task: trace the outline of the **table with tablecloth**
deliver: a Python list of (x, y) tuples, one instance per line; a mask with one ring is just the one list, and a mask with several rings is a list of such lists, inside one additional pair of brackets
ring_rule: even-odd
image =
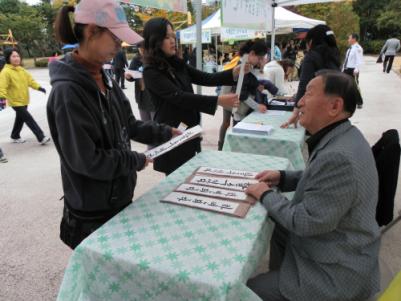
[(303, 127), (283, 129), (279, 127), (288, 120), (292, 113), (290, 112), (280, 111), (280, 115), (264, 114), (257, 112), (253, 112), (242, 120), (243, 122), (252, 123), (258, 123), (272, 126), (273, 130), (271, 134), (267, 135), (254, 134), (234, 133), (232, 129), (228, 129), (225, 139), (223, 151), (249, 153), (263, 155), (284, 157), (289, 159), (295, 169), (305, 169), (305, 163), (302, 152), (304, 144), (305, 134), (305, 130)]
[(165, 203), (159, 201), (181, 183), (200, 166), (253, 171), (260, 171), (264, 169), (292, 169), (291, 163), (285, 158), (236, 153), (205, 151), (195, 157), (155, 186), (83, 241), (72, 254), (61, 285), (58, 297), (58, 301), (139, 300), (161, 300), (165, 301), (194, 300), (261, 300), (246, 285), (246, 281), (255, 271), (267, 250), (274, 224), (267, 216), (265, 208), (259, 203), (252, 207), (244, 219), (228, 216), (206, 211)]

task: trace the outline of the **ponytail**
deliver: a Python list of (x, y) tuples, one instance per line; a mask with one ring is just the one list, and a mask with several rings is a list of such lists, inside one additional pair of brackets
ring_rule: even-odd
[(56, 18), (55, 23), (55, 33), (57, 40), (63, 43), (68, 44), (72, 44), (81, 43), (84, 38), (84, 29), (86, 25), (80, 24), (75, 24), (73, 27), (70, 17), (69, 13), (73, 13), (76, 9), (72, 6), (63, 6), (59, 11)]

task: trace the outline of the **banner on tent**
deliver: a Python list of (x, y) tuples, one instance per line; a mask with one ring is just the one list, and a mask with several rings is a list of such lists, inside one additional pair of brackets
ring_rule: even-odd
[[(196, 43), (196, 31), (186, 31), (184, 30), (180, 32), (180, 43), (183, 44), (192, 44)], [(203, 44), (207, 44), (211, 43), (211, 31), (209, 30), (202, 30), (202, 42)]]
[(272, 11), (271, 0), (223, 0), (222, 5), (222, 26), (230, 28), (241, 28), (259, 30), (264, 30), (271, 31), (272, 24), (271, 23)]
[(221, 30), (221, 41), (235, 41), (248, 40), (258, 38), (263, 38), (265, 35), (265, 33), (261, 31), (251, 30), (247, 29), (233, 28), (227, 28), (223, 27)]
[(185, 0), (120, 0), (120, 2), (128, 4), (132, 4), (142, 6), (149, 7), (166, 10), (171, 11), (187, 13), (188, 9), (187, 8), (187, 1)]

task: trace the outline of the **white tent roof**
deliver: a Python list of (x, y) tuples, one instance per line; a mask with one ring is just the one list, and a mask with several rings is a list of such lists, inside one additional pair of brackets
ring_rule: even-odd
[(345, 0), (277, 0), (275, 1), (278, 6), (285, 6), (300, 5), (317, 3), (334, 2), (340, 2)]
[[(318, 20), (307, 18), (303, 16), (294, 13), (282, 7), (277, 7), (275, 12), (276, 30), (284, 32), (290, 32), (294, 28), (304, 28), (308, 29), (313, 27), (319, 24), (325, 24), (325, 21)], [(217, 35), (221, 33), (222, 26), (221, 23), (221, 11), (220, 9), (204, 20), (202, 22), (202, 30), (210, 30), (213, 35)], [(196, 31), (196, 25), (187, 28), (181, 31)]]
[(319, 24), (326, 24), (326, 22), (324, 21), (308, 18), (294, 13), (282, 7), (277, 7), (275, 13), (276, 29), (289, 28), (306, 28), (308, 29), (313, 27)]

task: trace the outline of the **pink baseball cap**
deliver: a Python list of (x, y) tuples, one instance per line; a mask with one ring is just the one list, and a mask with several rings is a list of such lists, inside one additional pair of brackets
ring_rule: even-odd
[(114, 35), (122, 41), (132, 44), (136, 44), (142, 41), (144, 39), (129, 27), (124, 10), (123, 9), (116, 0), (81, 0), (75, 10), (75, 23), (86, 24), (92, 24), (109, 29)]

